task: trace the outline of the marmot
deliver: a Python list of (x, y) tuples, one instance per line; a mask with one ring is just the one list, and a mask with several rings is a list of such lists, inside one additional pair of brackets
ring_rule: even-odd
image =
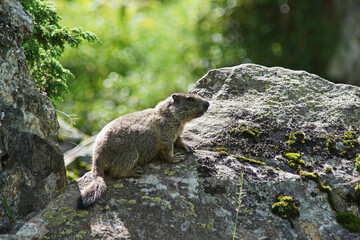
[(79, 208), (86, 208), (95, 202), (102, 194), (106, 188), (104, 176), (106, 174), (116, 178), (127, 177), (139, 177), (143, 171), (141, 167), (156, 157), (166, 162), (177, 163), (185, 157), (178, 155), (174, 155), (174, 146), (182, 148), (188, 153), (192, 151), (192, 148), (184, 143), (181, 137), (185, 123), (195, 118), (202, 116), (208, 109), (209, 103), (201, 97), (195, 94), (175, 93), (163, 101), (157, 104), (155, 108), (132, 113), (120, 117), (112, 121), (105, 126), (96, 137), (93, 153), (92, 175), (93, 181), (81, 191), (81, 198), (79, 202)]

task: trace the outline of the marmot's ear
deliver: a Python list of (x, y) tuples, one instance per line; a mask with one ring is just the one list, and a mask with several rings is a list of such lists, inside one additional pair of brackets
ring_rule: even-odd
[(180, 96), (177, 94), (175, 93), (171, 95), (174, 101), (175, 102), (179, 102), (180, 100)]

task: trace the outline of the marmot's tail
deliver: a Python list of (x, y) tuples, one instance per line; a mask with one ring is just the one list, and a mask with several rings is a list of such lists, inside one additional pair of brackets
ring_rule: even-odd
[(83, 209), (88, 207), (93, 204), (96, 200), (100, 198), (100, 197), (106, 189), (106, 185), (103, 177), (97, 174), (98, 175), (95, 175), (92, 182), (81, 191), (81, 199), (79, 199), (79, 208)]

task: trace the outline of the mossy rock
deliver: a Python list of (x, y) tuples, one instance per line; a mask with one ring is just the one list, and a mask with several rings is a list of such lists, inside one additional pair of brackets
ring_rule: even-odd
[(226, 149), (222, 147), (219, 147), (215, 149), (216, 153), (220, 154), (218, 155), (221, 156), (228, 156), (229, 155)]
[(301, 158), (302, 155), (299, 153), (286, 153), (285, 155), (288, 160), (288, 163), (291, 168), (295, 170), (297, 170), (301, 168), (301, 166), (305, 165), (305, 163)]
[(257, 128), (249, 126), (250, 127), (246, 127), (245, 123), (240, 123), (237, 127), (230, 129), (229, 132), (230, 134), (239, 135), (240, 135), (246, 138), (255, 140), (259, 137), (261, 136), (262, 132)]
[(272, 205), (271, 209), (274, 214), (281, 217), (285, 219), (293, 219), (299, 217), (300, 213), (299, 208), (298, 210), (299, 203), (292, 198), (294, 197), (283, 195), (279, 195), (281, 196), (277, 197), (277, 202)]
[(351, 232), (360, 232), (360, 217), (357, 216), (351, 213), (345, 212), (338, 212), (336, 216), (336, 220), (346, 229)]
[(355, 168), (359, 173), (360, 171), (360, 155), (358, 155), (355, 160)]
[(333, 192), (331, 187), (326, 185), (324, 185), (321, 183), (320, 176), (318, 172), (313, 172), (313, 173), (302, 171), (300, 175), (301, 176), (305, 178), (310, 179), (316, 182), (320, 190), (327, 193), (328, 197), (328, 201), (331, 207), (334, 211), (337, 211), (336, 204), (334, 198)]
[(264, 165), (266, 165), (266, 163), (261, 161), (249, 158), (244, 157), (239, 155), (232, 155), (232, 157), (236, 158), (238, 161), (243, 162), (247, 162), (255, 164)]
[(304, 136), (306, 135), (300, 131), (298, 131), (291, 133), (289, 136), (289, 141), (288, 139), (287, 143), (290, 148), (295, 148), (293, 147), (297, 144), (304, 144), (307, 140), (308, 142), (309, 138)]
[(333, 135), (329, 135), (327, 139), (326, 140), (326, 146), (329, 153), (335, 155), (337, 153), (336, 144), (335, 136)]

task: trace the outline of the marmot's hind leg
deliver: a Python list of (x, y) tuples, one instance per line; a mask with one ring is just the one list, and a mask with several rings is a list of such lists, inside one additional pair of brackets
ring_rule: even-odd
[(122, 168), (121, 171), (114, 171), (114, 170), (110, 173), (112, 177), (118, 178), (124, 178), (131, 177), (138, 178), (142, 175), (144, 174), (145, 170), (144, 168), (138, 165), (136, 165), (131, 169), (127, 169), (125, 172)]
[(112, 166), (108, 168), (109, 172), (110, 175), (116, 178), (131, 177), (139, 177), (144, 173), (144, 169), (138, 165), (139, 155), (137, 151), (128, 151), (127, 153), (126, 151), (126, 156), (120, 156), (117, 160)]

